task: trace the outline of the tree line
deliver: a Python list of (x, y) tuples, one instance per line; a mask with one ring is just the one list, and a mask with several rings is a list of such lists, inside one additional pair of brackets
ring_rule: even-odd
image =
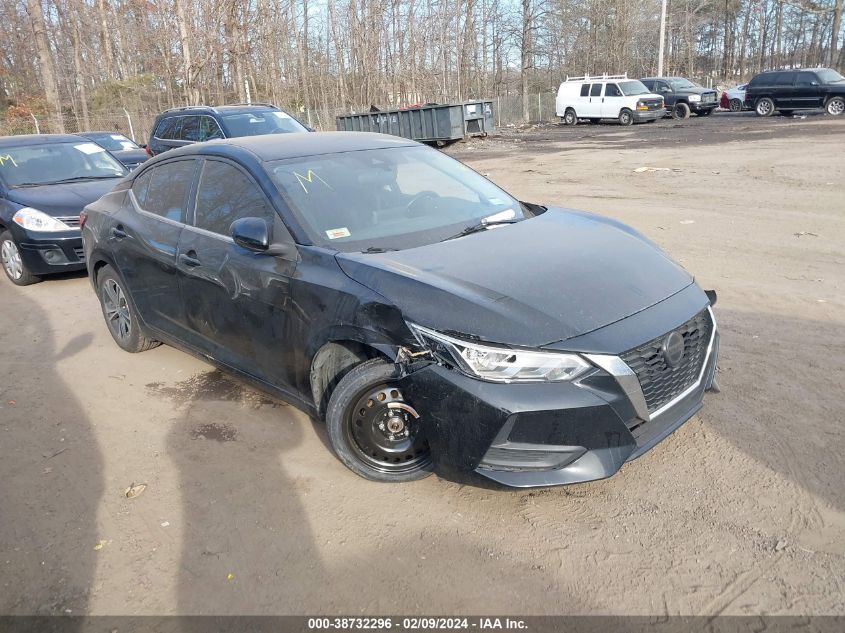
[[(551, 90), (568, 75), (626, 72), (635, 77), (653, 74), (656, 70), (661, 0), (7, 0), (0, 5), (0, 116), (9, 118), (37, 115), (54, 120), (53, 132), (71, 115), (85, 128), (95, 112), (151, 112), (184, 104), (270, 101), (300, 113), (315, 109), (341, 111), (518, 94), (524, 95), (526, 115), (528, 95)], [(733, 85), (764, 69), (803, 66), (844, 67), (842, 11), (845, 0), (668, 0), (664, 73), (721, 85)]]

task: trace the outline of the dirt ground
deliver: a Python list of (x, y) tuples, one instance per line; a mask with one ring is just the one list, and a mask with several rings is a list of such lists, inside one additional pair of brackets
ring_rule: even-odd
[[(720, 297), (715, 312), (721, 328), (720, 394), (707, 394), (704, 410), (665, 441), (606, 481), (552, 489), (521, 491), (465, 486), (433, 478), (409, 485), (386, 486), (360, 480), (332, 457), (322, 427), (292, 407), (237, 384), (200, 361), (165, 346), (136, 356), (121, 352), (109, 337), (87, 279), (76, 275), (21, 289), (0, 280), (0, 614), (274, 614), (357, 613), (516, 614), (845, 614), (845, 294), (845, 121), (823, 116), (763, 120), (751, 115), (716, 114), (710, 118), (621, 128), (615, 125), (546, 126), (453, 146), (449, 151), (523, 199), (601, 212), (629, 223), (658, 242)], [(142, 495), (128, 500), (123, 493), (132, 482), (148, 484)], [(638, 167), (670, 168), (666, 171), (635, 172)]]

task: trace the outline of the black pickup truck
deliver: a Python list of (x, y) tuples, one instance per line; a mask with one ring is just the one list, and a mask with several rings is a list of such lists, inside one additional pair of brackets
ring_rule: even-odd
[(761, 73), (752, 78), (746, 89), (745, 106), (754, 109), (759, 116), (771, 116), (776, 110), (785, 115), (789, 115), (794, 110), (801, 109), (824, 108), (829, 115), (838, 116), (845, 112), (845, 78), (834, 70), (826, 68), (774, 71)]
[(677, 77), (661, 77), (659, 78), (644, 78), (640, 80), (652, 93), (663, 96), (666, 109), (677, 119), (686, 119), (693, 113), (702, 116), (710, 115), (718, 105), (717, 91), (696, 85), (688, 79)]

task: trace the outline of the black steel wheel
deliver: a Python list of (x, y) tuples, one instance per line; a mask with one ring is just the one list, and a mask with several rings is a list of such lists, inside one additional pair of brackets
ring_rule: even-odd
[(674, 119), (684, 120), (689, 118), (691, 111), (689, 105), (683, 102), (677, 102), (674, 106), (672, 110), (672, 115)]
[(347, 373), (334, 390), (328, 404), (326, 420), (330, 442), (339, 459), (356, 474), (371, 480), (390, 482), (412, 481), (430, 475), (432, 468), (430, 449), (422, 429), (421, 416), (404, 397), (397, 381), (396, 365), (382, 359), (372, 359), (357, 366)]

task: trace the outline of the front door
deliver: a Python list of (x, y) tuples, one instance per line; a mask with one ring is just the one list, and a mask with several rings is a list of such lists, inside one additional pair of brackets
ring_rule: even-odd
[(274, 241), (292, 241), (277, 213), (257, 183), (240, 167), (226, 159), (205, 159), (201, 168), (191, 223), (184, 230), (179, 241), (177, 259), (182, 276), (182, 297), (192, 346), (217, 360), (260, 379), (282, 387), (291, 382), (290, 369), (293, 365), (287, 312), (290, 308), (290, 281), (296, 263), (274, 256), (251, 252), (235, 244), (230, 235), (230, 226), (235, 220), (245, 217), (260, 217), (271, 223)]
[(167, 161), (147, 169), (135, 180), (123, 206), (115, 215), (108, 239), (120, 243), (119, 247), (111, 249), (115, 254), (118, 269), (141, 316), (147, 324), (161, 331), (178, 337), (184, 332), (185, 314), (180, 300), (176, 253), (177, 247), (184, 225), (189, 194), (199, 160), (188, 158)]
[(624, 100), (623, 94), (616, 83), (609, 83), (605, 85), (604, 95), (602, 99), (602, 118), (617, 118), (622, 108)]

